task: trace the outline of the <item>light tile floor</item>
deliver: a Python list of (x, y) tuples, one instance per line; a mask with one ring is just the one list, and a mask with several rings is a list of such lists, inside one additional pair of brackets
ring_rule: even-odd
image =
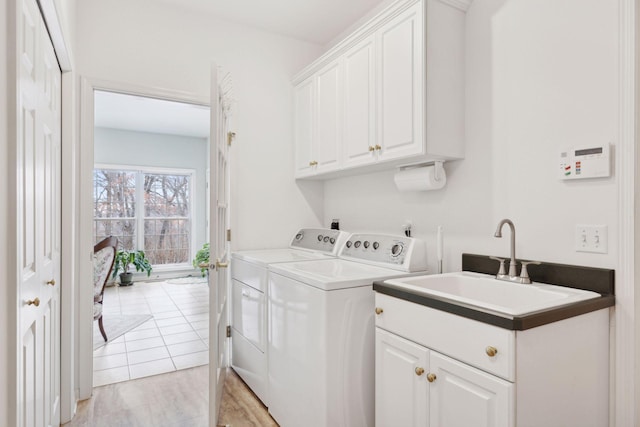
[(94, 351), (94, 370), (93, 377), (94, 387), (145, 377), (208, 364), (209, 321), (209, 289), (207, 283), (187, 284), (173, 284), (165, 282), (138, 282), (128, 287), (109, 287), (104, 290), (104, 312), (119, 314), (152, 314), (153, 318), (111, 342)]

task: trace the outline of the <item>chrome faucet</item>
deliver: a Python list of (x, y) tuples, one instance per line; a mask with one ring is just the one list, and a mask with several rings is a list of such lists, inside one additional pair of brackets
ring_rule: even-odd
[(510, 261), (508, 274), (505, 274), (504, 259), (496, 257), (489, 257), (500, 262), (500, 267), (495, 279), (510, 281), (525, 284), (530, 284), (531, 280), (528, 274), (527, 265), (532, 264), (539, 265), (541, 262), (534, 261), (522, 262), (521, 276), (517, 276), (516, 270), (517, 266), (515, 251), (515, 228), (513, 222), (508, 219), (503, 219), (499, 223), (493, 237), (502, 238), (502, 229), (504, 224), (508, 224), (511, 230), (510, 251)]
[(493, 237), (502, 238), (502, 228), (505, 223), (509, 225), (511, 233), (510, 250), (510, 260), (508, 276), (512, 278), (517, 276), (516, 269), (517, 266), (515, 252), (515, 229), (514, 225), (512, 221), (508, 219), (502, 219), (498, 225)]

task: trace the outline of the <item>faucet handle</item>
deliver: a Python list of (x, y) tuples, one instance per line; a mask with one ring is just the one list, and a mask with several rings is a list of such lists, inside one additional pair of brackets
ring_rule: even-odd
[(527, 266), (531, 264), (536, 265), (540, 265), (541, 263), (542, 262), (534, 261), (522, 261), (521, 263), (522, 265), (520, 277), (522, 279), (522, 283), (531, 283), (531, 281), (528, 273)]
[(500, 262), (500, 265), (499, 270), (497, 274), (498, 276), (507, 274), (505, 272), (505, 258), (501, 258), (493, 256), (490, 256), (489, 258)]

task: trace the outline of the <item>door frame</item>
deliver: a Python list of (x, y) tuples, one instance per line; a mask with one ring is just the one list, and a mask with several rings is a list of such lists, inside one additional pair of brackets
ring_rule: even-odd
[(636, 189), (640, 189), (640, 150), (638, 150), (638, 101), (640, 86), (638, 69), (640, 58), (639, 9), (637, 0), (621, 0), (617, 3), (619, 8), (618, 85), (619, 89), (618, 100), (619, 111), (617, 161), (619, 181), (618, 192), (618, 202), (619, 242), (618, 246), (619, 260), (616, 272), (616, 306), (612, 311), (610, 332), (613, 352), (610, 361), (611, 384), (610, 393), (610, 425), (619, 427), (638, 424), (640, 413), (636, 408), (640, 408), (640, 370), (635, 363), (640, 353), (640, 293), (635, 288), (635, 284), (640, 282), (640, 268), (636, 268), (636, 258), (640, 263), (640, 212), (635, 204), (640, 202), (640, 195), (636, 196)]
[[(209, 98), (192, 93), (177, 91), (156, 87), (150, 87), (120, 82), (82, 77), (80, 83), (80, 132), (78, 180), (77, 190), (79, 209), (79, 220), (76, 224), (78, 239), (78, 283), (92, 283), (93, 263), (93, 200), (94, 136), (94, 90), (100, 90), (193, 104), (210, 107)], [(93, 386), (93, 347), (92, 342), (93, 332), (93, 288), (86, 286), (79, 286), (77, 297), (77, 343), (75, 353), (78, 369), (78, 400), (91, 398)]]

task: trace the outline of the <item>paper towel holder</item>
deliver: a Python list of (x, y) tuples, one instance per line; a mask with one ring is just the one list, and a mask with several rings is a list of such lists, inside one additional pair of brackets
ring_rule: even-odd
[(399, 166), (397, 172), (399, 172), (410, 169), (434, 166), (434, 180), (439, 181), (445, 176), (444, 165), (443, 167), (444, 161), (439, 159), (438, 161), (434, 161), (425, 163), (410, 165)]
[(394, 180), (399, 191), (420, 191), (437, 190), (443, 188), (446, 184), (446, 173), (443, 166), (444, 160), (432, 161), (433, 162), (398, 167), (396, 174), (394, 176)]

